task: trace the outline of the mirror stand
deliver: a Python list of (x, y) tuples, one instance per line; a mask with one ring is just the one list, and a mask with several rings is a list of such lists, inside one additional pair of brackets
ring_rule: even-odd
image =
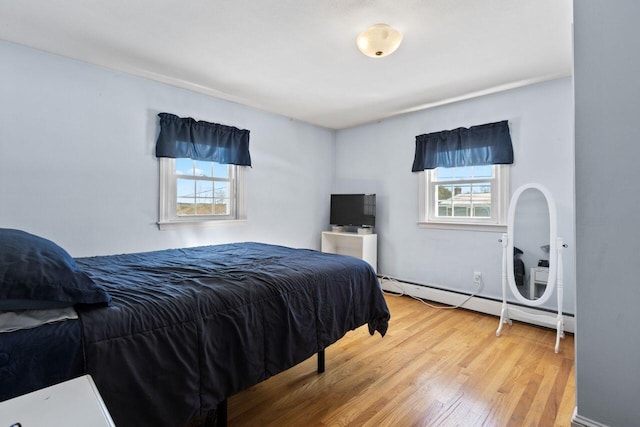
[[(502, 247), (502, 302), (499, 327), (496, 332), (496, 336), (500, 336), (505, 323), (512, 324), (509, 314), (510, 311), (518, 311), (527, 317), (549, 326), (555, 326), (557, 331), (556, 336), (555, 353), (559, 352), (560, 339), (564, 337), (564, 323), (562, 311), (563, 299), (563, 263), (562, 252), (567, 247), (562, 238), (557, 236), (556, 227), (556, 210), (554, 201), (547, 189), (539, 184), (525, 184), (515, 192), (509, 208), (507, 231), (500, 240)], [(518, 290), (513, 272), (514, 268), (513, 258), (514, 250), (514, 225), (516, 206), (523, 191), (531, 189), (538, 190), (545, 196), (549, 212), (549, 238), (550, 248), (549, 253), (551, 262), (547, 284), (544, 294), (538, 299), (525, 299)], [(548, 300), (555, 287), (557, 292), (557, 314), (534, 314), (517, 309), (508, 305), (507, 298), (508, 289), (511, 289), (514, 296), (523, 306), (540, 306)]]

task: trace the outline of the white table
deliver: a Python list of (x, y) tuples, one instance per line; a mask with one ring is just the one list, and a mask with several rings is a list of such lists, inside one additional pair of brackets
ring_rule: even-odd
[(529, 298), (533, 300), (539, 298), (535, 295), (541, 295), (537, 291), (537, 287), (542, 287), (546, 288), (548, 281), (549, 271), (549, 267), (531, 267), (530, 270), (529, 287), (530, 285), (529, 294)]
[(35, 391), (0, 403), (0, 427), (116, 427), (92, 379), (88, 374), (56, 385)]

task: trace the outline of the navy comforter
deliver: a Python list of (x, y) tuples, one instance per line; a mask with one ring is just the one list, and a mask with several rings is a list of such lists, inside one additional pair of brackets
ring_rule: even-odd
[(42, 388), (56, 384), (82, 375), (84, 371), (84, 365), (82, 347), (82, 334), (80, 322), (76, 319), (47, 324), (36, 328), (0, 333), (0, 402)]
[(348, 331), (368, 323), (369, 333), (385, 334), (390, 316), (373, 269), (363, 261), (350, 257), (256, 243), (243, 243), (214, 246), (77, 259), (78, 264), (98, 283), (105, 287), (112, 296), (112, 306), (80, 311), (87, 373), (92, 375), (117, 427), (138, 426), (158, 426), (177, 427), (213, 408), (227, 397), (268, 378), (306, 359), (338, 340)]

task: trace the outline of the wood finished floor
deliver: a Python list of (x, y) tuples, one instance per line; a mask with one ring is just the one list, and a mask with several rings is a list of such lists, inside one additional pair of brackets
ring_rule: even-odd
[(499, 318), (465, 310), (441, 310), (430, 308), (409, 297), (386, 296), (392, 316), (388, 332), (384, 338), (369, 335), (366, 326), (350, 332), (340, 340), (326, 349), (326, 373), (316, 374), (316, 359), (312, 358), (260, 384), (231, 397), (228, 408), (228, 427), (257, 426), (569, 426), (575, 404), (574, 343), (573, 335), (568, 334), (561, 342), (559, 355), (554, 353), (555, 331), (515, 322), (504, 327), (501, 338), (495, 336)]

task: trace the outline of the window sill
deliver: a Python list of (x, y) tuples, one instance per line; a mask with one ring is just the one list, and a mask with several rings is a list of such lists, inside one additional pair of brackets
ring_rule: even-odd
[(417, 223), (420, 228), (446, 229), (455, 230), (474, 231), (507, 233), (507, 226), (504, 224), (473, 223), (457, 223), (441, 221), (442, 222), (430, 221), (418, 221)]
[(244, 224), (248, 221), (245, 219), (235, 219), (233, 220), (193, 220), (175, 221), (171, 221), (157, 222), (158, 230), (166, 230), (186, 228), (206, 228), (218, 226), (233, 225), (239, 225)]

